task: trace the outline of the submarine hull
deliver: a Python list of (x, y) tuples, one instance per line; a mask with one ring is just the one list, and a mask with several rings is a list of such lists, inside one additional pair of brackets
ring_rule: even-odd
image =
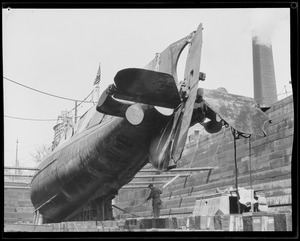
[(135, 174), (148, 162), (149, 150), (148, 148), (152, 138), (159, 132), (169, 118), (160, 114), (152, 107), (148, 107), (145, 112), (145, 116), (141, 124), (135, 126), (131, 124), (124, 118), (116, 117), (112, 117), (107, 122), (97, 125), (74, 136), (60, 147), (55, 150), (40, 164), (39, 171), (33, 178), (30, 186), (31, 192), (31, 200), (35, 208), (47, 219), (52, 221), (61, 221), (71, 215), (92, 198), (96, 196), (101, 197), (116, 195), (119, 189), (124, 185), (131, 181)]

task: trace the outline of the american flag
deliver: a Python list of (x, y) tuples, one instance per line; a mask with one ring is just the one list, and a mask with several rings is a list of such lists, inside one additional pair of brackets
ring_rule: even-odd
[(95, 77), (94, 85), (96, 85), (100, 82), (101, 76), (101, 67), (99, 63), (99, 66), (96, 78)]

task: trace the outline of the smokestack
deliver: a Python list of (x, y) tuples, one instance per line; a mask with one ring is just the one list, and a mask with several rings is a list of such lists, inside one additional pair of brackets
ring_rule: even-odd
[(254, 36), (252, 39), (253, 63), (254, 92), (254, 98), (257, 103), (262, 107), (269, 107), (274, 103), (278, 101), (277, 96), (277, 92), (274, 67), (272, 49), (272, 44), (267, 44), (260, 42), (258, 37)]

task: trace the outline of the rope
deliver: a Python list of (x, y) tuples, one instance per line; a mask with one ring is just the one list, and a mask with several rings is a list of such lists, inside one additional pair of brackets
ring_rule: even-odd
[[(249, 138), (249, 158), (250, 164), (249, 168), (250, 180), (250, 187), (252, 191), (252, 178), (251, 161), (251, 142), (250, 137), (251, 139), (251, 134), (247, 135), (246, 133), (246, 135), (237, 131), (233, 128), (231, 126), (232, 135), (233, 133), (234, 149), (234, 153), (235, 171), (235, 183), (237, 195), (238, 200), (240, 199), (239, 193), (238, 190), (238, 170), (237, 166), (236, 151), (236, 139), (239, 139), (239, 136), (241, 136), (245, 138)], [(238, 212), (240, 213), (240, 205), (238, 201)], [(252, 198), (252, 193), (251, 196)]]
[(251, 135), (249, 138), (249, 167), (250, 181), (250, 187), (252, 190), (252, 173), (251, 158)]
[(235, 182), (236, 190), (238, 195), (238, 199), (239, 199), (238, 188), (238, 170), (237, 166), (236, 153), (236, 138), (237, 140), (236, 133), (236, 132), (233, 128), (234, 142), (234, 155), (235, 171)]
[(252, 201), (254, 197), (253, 198), (252, 185), (252, 173), (251, 158), (251, 134), (249, 137), (249, 168), (250, 182), (251, 198), (251, 209), (253, 212), (254, 208)]
[(231, 127), (232, 135), (233, 133), (234, 149), (234, 155), (235, 171), (235, 185), (237, 196), (238, 213), (240, 213), (240, 205), (239, 200), (240, 198), (238, 188), (238, 172), (236, 156), (236, 139), (238, 138), (236, 130)]

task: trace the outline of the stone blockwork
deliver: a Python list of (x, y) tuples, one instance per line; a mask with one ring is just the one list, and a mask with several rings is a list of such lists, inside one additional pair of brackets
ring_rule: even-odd
[[(12, 187), (10, 188), (4, 188), (4, 222), (7, 223), (12, 223), (31, 224), (33, 223), (34, 209), (30, 199), (30, 192), (28, 188), (27, 189), (27, 184), (21, 183), (6, 183), (4, 184)], [(14, 187), (14, 186), (18, 186), (19, 188)]]
[[(292, 155), (294, 131), (294, 121), (293, 100), (292, 95), (286, 98), (277, 102), (266, 111), (272, 122), (265, 127), (267, 137), (251, 136), (251, 139), (242, 137), (236, 141), (236, 146), (237, 150), (236, 154), (238, 170), (238, 183), (239, 187), (249, 188), (251, 187), (255, 190), (260, 190), (265, 194), (268, 206), (270, 211), (291, 211), (292, 200), (291, 183), (292, 173), (291, 169), (292, 163)], [(217, 188), (221, 190), (231, 187), (235, 187), (235, 174), (234, 151), (233, 137), (230, 128), (223, 128), (219, 133), (213, 134), (209, 134), (200, 126), (200, 134), (190, 136), (181, 160), (178, 164), (178, 167), (204, 167), (211, 166), (215, 168), (211, 171), (203, 171), (191, 172), (189, 177), (180, 177), (163, 189), (161, 216), (184, 216), (191, 215), (197, 197), (208, 194), (215, 193)], [(115, 205), (125, 210), (127, 214), (115, 209), (115, 214), (117, 218), (126, 218), (133, 217), (129, 213), (144, 217), (150, 217), (152, 213), (151, 201), (144, 202), (150, 191), (147, 187), (138, 189), (121, 189), (115, 199)], [(142, 181), (159, 181), (163, 180), (167, 182), (169, 178), (146, 178)], [(132, 181), (141, 181), (141, 179), (135, 179)], [(140, 171), (139, 175), (145, 174)], [(157, 185), (159, 188), (163, 185)], [(148, 164), (145, 168), (149, 168)]]
[[(280, 211), (291, 211), (292, 197), (291, 185), (292, 171), (292, 157), (294, 126), (293, 97), (289, 96), (275, 104), (266, 112), (272, 121), (266, 129), (267, 137), (251, 136), (250, 140), (242, 137), (237, 142), (238, 183), (240, 187), (250, 188), (251, 186), (256, 190), (262, 190), (266, 197), (270, 210), (275, 212)], [(190, 177), (180, 177), (163, 189), (161, 217), (187, 217), (192, 215), (197, 197), (208, 194), (216, 193), (216, 188), (222, 190), (226, 188), (235, 186), (235, 180), (233, 138), (229, 127), (215, 134), (209, 134), (199, 126), (200, 133), (196, 135), (191, 135), (184, 151), (182, 160), (178, 162), (178, 167), (214, 167), (213, 171), (190, 172)], [(121, 189), (115, 199), (115, 205), (125, 210), (127, 214), (114, 208), (114, 213), (116, 218), (152, 217), (151, 201), (145, 202), (150, 192), (149, 188), (140, 188), (138, 189)], [(33, 223), (33, 209), (29, 196), (29, 189), (10, 189), (4, 188), (4, 223)], [(140, 182), (161, 181), (167, 182), (171, 178), (140, 178), (135, 180)], [(152, 166), (148, 164), (144, 167), (148, 170)], [(277, 216), (274, 222), (282, 220)], [(140, 172), (139, 175), (148, 174)], [(193, 219), (189, 222), (192, 226)], [(143, 226), (148, 222), (144, 221)]]
[(10, 224), (6, 223), (4, 226), (4, 232), (114, 232), (119, 231), (123, 232), (138, 231), (150, 232), (161, 231), (229, 231), (292, 231), (292, 226), (291, 213), (275, 212), (271, 213), (260, 212), (258, 213), (249, 213), (229, 215), (205, 216), (187, 216), (158, 218), (154, 219), (150, 218), (133, 218), (108, 221), (87, 221), (79, 222), (77, 221), (45, 224), (41, 225), (19, 224)]

